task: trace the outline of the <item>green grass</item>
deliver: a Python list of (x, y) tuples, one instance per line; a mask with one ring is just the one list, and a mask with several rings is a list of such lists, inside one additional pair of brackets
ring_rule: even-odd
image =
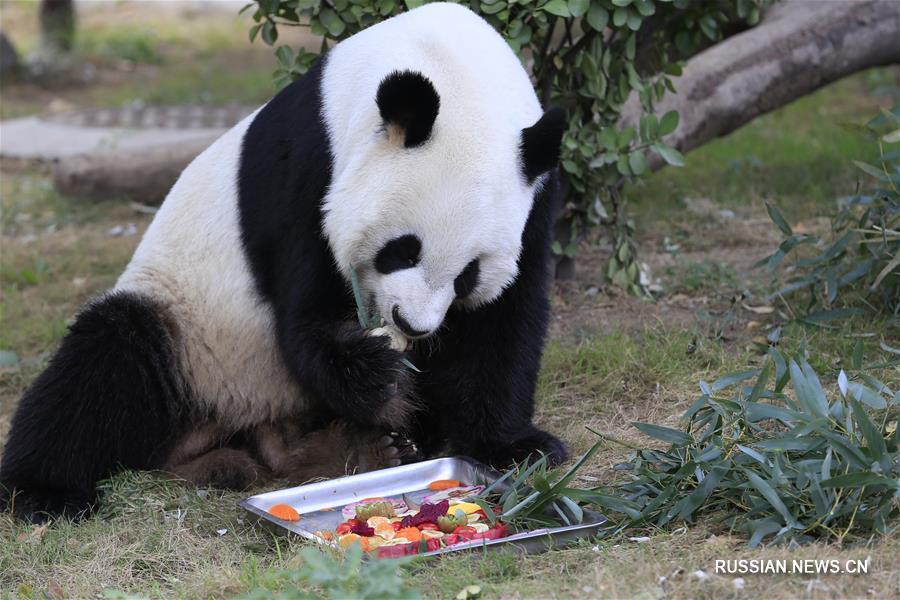
[(877, 154), (871, 143), (842, 125), (864, 123), (877, 113), (879, 106), (890, 106), (891, 98), (884, 92), (874, 94), (875, 89), (897, 89), (898, 68), (888, 67), (851, 77), (792, 103), (781, 110), (760, 117), (737, 132), (712, 142), (690, 153), (684, 168), (665, 168), (629, 190), (639, 219), (639, 229), (668, 218), (679, 218), (684, 214), (683, 198), (709, 198), (721, 206), (742, 211), (761, 204), (763, 198), (774, 199), (792, 221), (832, 210), (838, 197), (852, 193), (860, 176), (849, 159), (872, 160)]
[(89, 29), (78, 32), (76, 51), (87, 59), (100, 62), (113, 63), (120, 61), (129, 61), (135, 63), (160, 64), (166, 61), (159, 46), (161, 42), (156, 34), (143, 28), (139, 28), (131, 25), (122, 25), (117, 28), (109, 30), (97, 30)]
[(706, 259), (701, 261), (687, 260), (680, 260), (676, 266), (667, 267), (664, 273), (669, 282), (667, 287), (669, 291), (675, 293), (680, 292), (691, 293), (708, 292), (739, 289), (741, 285), (738, 274), (732, 265), (724, 262)]
[[(746, 263), (776, 246), (761, 200), (773, 197), (793, 222), (829, 211), (835, 198), (852, 191), (857, 177), (848, 159), (871, 157), (871, 148), (837, 123), (865, 121), (892, 90), (893, 72), (883, 68), (838, 83), (692, 153), (685, 169), (666, 168), (629, 191), (647, 255), (660, 248), (664, 236), (683, 246), (678, 258), (659, 267), (668, 294), (655, 304), (601, 294), (586, 300), (580, 287), (560, 288), (554, 306), (557, 315), (573, 320), (549, 341), (537, 392), (539, 424), (565, 438), (575, 454), (595, 441), (585, 424), (633, 443), (652, 444), (630, 425), (633, 420), (676, 426), (678, 415), (698, 397), (697, 381), (760, 365), (759, 338), (771, 332), (773, 319), (790, 317), (789, 307), (777, 303), (775, 316), (754, 315), (737, 306), (728, 336), (714, 335), (710, 322), (722, 318), (729, 294), (748, 285), (754, 292), (753, 306), (762, 303), (756, 290), (768, 288), (765, 272), (748, 270)], [(155, 598), (231, 597), (255, 590), (284, 590), (280, 571), (297, 567), (303, 542), (276, 537), (252, 523), (235, 505), (242, 494), (197, 490), (154, 473), (115, 476), (104, 488), (105, 502), (99, 516), (78, 525), (64, 522), (42, 530), (0, 517), (0, 597), (51, 598), (57, 588), (70, 597), (93, 597), (109, 588)], [(478, 584), (484, 598), (605, 597), (795, 597), (807, 594), (808, 576), (746, 577), (745, 592), (736, 592), (730, 576), (701, 581), (691, 573), (710, 570), (716, 558), (874, 558), (870, 577), (828, 576), (829, 594), (846, 597), (895, 595), (900, 563), (898, 534), (861, 546), (746, 549), (746, 539), (702, 522), (662, 531), (648, 528), (649, 543), (636, 543), (624, 537), (586, 541), (567, 549), (529, 557), (473, 553), (413, 564), (404, 570), (406, 580), (432, 598), (454, 597), (465, 585)], [(99, 204), (58, 196), (43, 171), (4, 171), (0, 183), (2, 246), (0, 268), (0, 349), (15, 351), (22, 363), (0, 370), (0, 442), (4, 439), (15, 404), (65, 332), (65, 325), (83, 301), (113, 285), (140, 237), (109, 237), (108, 229), (133, 221), (141, 234), (151, 219), (122, 203)], [(232, 25), (193, 26), (187, 18), (168, 31), (158, 27), (115, 30), (96, 21), (82, 42), (101, 65), (113, 65), (112, 57), (122, 54), (138, 64), (135, 71), (117, 75), (109, 84), (60, 93), (77, 104), (113, 106), (142, 97), (148, 103), (259, 102), (271, 93), (272, 56), (244, 47), (246, 32)], [(831, 386), (841, 368), (849, 370), (858, 343), (867, 365), (887, 360), (881, 342), (897, 347), (900, 331), (887, 321), (859, 318), (827, 328), (796, 325), (785, 326), (779, 343), (785, 355), (807, 348), (811, 365)], [(609, 442), (583, 472), (604, 482), (618, 477), (611, 467), (627, 458), (627, 450)], [(42, 110), (31, 89), (3, 88), (3, 117)], [(704, 215), (688, 210), (684, 198), (709, 198), (714, 212)], [(884, 368), (876, 375), (893, 388), (900, 386), (900, 370)], [(723, 219), (714, 213), (722, 207), (735, 211), (737, 218)], [(675, 297), (689, 304), (678, 313)]]
[[(116, 107), (135, 102), (157, 105), (195, 104), (233, 104), (256, 105), (268, 100), (275, 93), (271, 75), (275, 65), (271, 49), (260, 43), (251, 45), (247, 37), (248, 23), (227, 12), (214, 11), (206, 18), (203, 13), (185, 14), (178, 3), (161, 4), (151, 8), (134, 5), (108, 3), (79, 16), (75, 45), (75, 51), (81, 63), (79, 73), (85, 64), (93, 65), (93, 80), (88, 84), (66, 88), (42, 87), (28, 83), (5, 86), (0, 118), (6, 119), (20, 117), (45, 111), (51, 102), (60, 100), (74, 108), (93, 107)], [(7, 2), (3, 5), (5, 28), (24, 57), (37, 45), (37, 3)]]

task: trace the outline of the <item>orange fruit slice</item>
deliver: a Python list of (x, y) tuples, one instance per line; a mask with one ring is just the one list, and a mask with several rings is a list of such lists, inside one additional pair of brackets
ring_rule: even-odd
[(274, 505), (268, 509), (269, 514), (270, 514), (281, 520), (288, 521), (299, 521), (300, 517), (299, 513), (294, 508), (287, 504), (280, 503)]
[(420, 540), (422, 536), (421, 532), (418, 528), (414, 527), (407, 527), (400, 530), (396, 532), (396, 537), (402, 537), (412, 542), (416, 542)]
[(453, 488), (462, 486), (459, 480), (447, 480), (435, 480), (428, 484), (428, 489), (432, 491), (439, 491)]

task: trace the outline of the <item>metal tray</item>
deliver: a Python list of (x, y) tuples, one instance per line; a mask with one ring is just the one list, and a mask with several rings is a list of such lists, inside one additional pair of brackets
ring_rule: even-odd
[[(369, 497), (398, 498), (405, 493), (411, 501), (420, 502), (429, 492), (427, 486), (429, 482), (441, 479), (459, 480), (464, 485), (488, 485), (500, 477), (500, 473), (481, 463), (466, 457), (447, 457), (365, 473), (251, 496), (238, 504), (280, 533), (293, 534), (327, 545), (337, 546), (335, 542), (328, 542), (315, 535), (314, 531), (333, 530), (344, 520), (340, 510), (347, 504)], [(576, 525), (530, 530), (494, 540), (475, 540), (420, 554), (428, 556), (476, 548), (508, 548), (524, 553), (535, 553), (567, 545), (579, 539), (596, 535), (606, 519), (602, 514), (584, 509), (584, 521)], [(301, 515), (299, 522), (284, 522), (266, 512), (276, 503), (286, 503), (294, 507)], [(501, 492), (506, 481), (497, 486)]]

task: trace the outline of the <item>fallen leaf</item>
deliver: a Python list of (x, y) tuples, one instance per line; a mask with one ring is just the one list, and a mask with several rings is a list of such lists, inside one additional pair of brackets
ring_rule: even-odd
[(760, 314), (760, 315), (773, 313), (776, 309), (772, 306), (765, 305), (757, 306), (752, 306), (742, 302), (742, 306), (747, 310), (756, 314)]
[(65, 600), (66, 595), (60, 585), (56, 581), (52, 580), (48, 580), (48, 594), (57, 600)]
[(43, 537), (47, 531), (49, 526), (49, 521), (28, 531), (24, 531), (17, 536), (17, 541), (22, 542), (39, 542)]

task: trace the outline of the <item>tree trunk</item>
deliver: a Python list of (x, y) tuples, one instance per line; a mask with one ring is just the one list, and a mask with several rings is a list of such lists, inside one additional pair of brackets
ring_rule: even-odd
[(185, 140), (178, 144), (164, 144), (154, 147), (147, 147), (126, 151), (113, 151), (65, 158), (53, 166), (52, 176), (56, 189), (66, 195), (95, 199), (113, 199), (125, 197), (144, 204), (159, 204), (187, 165), (213, 142), (217, 134), (208, 139)]
[(10, 79), (18, 76), (21, 67), (19, 58), (15, 48), (1, 29), (0, 31), (0, 80)]
[(73, 46), (75, 30), (75, 17), (73, 0), (42, 0), (40, 4), (39, 15), (41, 33), (40, 38), (41, 53), (48, 61), (51, 57), (69, 53)]
[[(853, 73), (875, 66), (900, 63), (900, 0), (821, 1), (813, 0), (788, 0), (771, 8), (757, 27), (729, 38), (697, 55), (688, 62), (681, 77), (674, 81), (679, 93), (667, 95), (656, 107), (659, 115), (671, 110), (679, 111), (679, 128), (665, 140), (683, 153), (733, 131), (757, 117)], [(623, 110), (623, 123), (636, 123), (641, 111), (639, 100), (633, 95)], [(650, 166), (657, 169), (664, 164), (659, 157), (654, 156)]]

